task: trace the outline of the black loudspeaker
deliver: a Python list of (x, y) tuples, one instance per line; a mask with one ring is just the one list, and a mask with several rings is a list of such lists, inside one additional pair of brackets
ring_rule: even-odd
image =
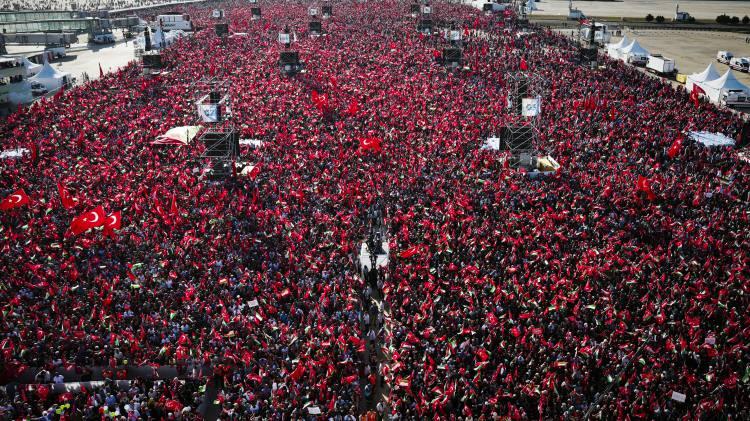
[(481, 9), (485, 12), (491, 12), (493, 9), (493, 5), (490, 3), (484, 3), (483, 5), (483, 9)]
[(313, 21), (309, 22), (309, 32), (318, 34), (322, 33), (322, 26), (321, 22), (317, 21)]
[(215, 91), (211, 91), (209, 94), (209, 103), (213, 104), (217, 104), (220, 102), (221, 98), (220, 93)]
[(215, 31), (217, 36), (224, 36), (228, 34), (229, 32), (227, 23), (216, 23), (215, 26)]
[(586, 48), (582, 47), (580, 50), (581, 61), (587, 63), (594, 62), (592, 61), (597, 61), (597, 52), (598, 54), (597, 48)]
[(462, 51), (458, 48), (443, 48), (443, 59), (445, 63), (460, 63), (462, 58)]
[(299, 53), (295, 51), (285, 51), (280, 53), (280, 65), (284, 66), (285, 65), (299, 65)]
[(739, 147), (743, 147), (749, 145), (750, 145), (750, 121), (746, 121), (743, 126), (738, 144), (737, 146)]
[(261, 9), (258, 7), (255, 7), (251, 8), (251, 13), (253, 17), (260, 17), (261, 15)]
[(162, 68), (162, 56), (158, 53), (153, 54), (142, 54), (142, 62), (144, 67), (153, 68)]
[(433, 27), (433, 23), (432, 20), (428, 19), (422, 19), (418, 22), (417, 27), (418, 31), (431, 31)]
[(146, 51), (150, 51), (152, 50), (152, 46), (150, 34), (150, 31), (147, 27), (144, 31), (144, 35), (145, 45), (144, 50)]
[(332, 6), (322, 6), (322, 14), (325, 16), (332, 16)]

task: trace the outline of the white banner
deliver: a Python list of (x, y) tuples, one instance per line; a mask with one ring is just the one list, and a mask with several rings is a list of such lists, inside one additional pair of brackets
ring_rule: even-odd
[(536, 116), (540, 113), (541, 103), (540, 98), (522, 98), (522, 115), (526, 117), (532, 117)]
[(202, 122), (207, 122), (214, 123), (219, 121), (219, 104), (197, 104), (197, 110)]

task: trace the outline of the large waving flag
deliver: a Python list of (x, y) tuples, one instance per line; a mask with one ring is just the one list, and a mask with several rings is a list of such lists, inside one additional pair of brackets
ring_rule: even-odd
[(372, 150), (379, 153), (382, 149), (381, 144), (381, 139), (373, 137), (369, 137), (360, 139), (360, 148), (363, 150)]
[(7, 211), (30, 203), (30, 199), (23, 189), (20, 189), (3, 199), (0, 203), (0, 210)]
[(92, 228), (100, 227), (105, 225), (106, 214), (102, 206), (99, 206), (92, 210), (84, 213), (74, 218), (71, 224), (70, 229), (74, 235), (78, 235)]

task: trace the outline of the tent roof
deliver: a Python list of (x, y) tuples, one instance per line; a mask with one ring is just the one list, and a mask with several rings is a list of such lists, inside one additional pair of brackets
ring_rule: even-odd
[(53, 68), (46, 60), (41, 70), (33, 79), (58, 79), (70, 74), (61, 72)]
[(22, 56), (22, 60), (27, 69), (32, 69), (40, 67), (42, 67), (42, 65), (37, 64), (30, 61), (28, 59), (26, 56)]
[(633, 40), (629, 45), (621, 49), (622, 52), (625, 53), (641, 54), (646, 55), (648, 54), (648, 51), (641, 47), (637, 40)]
[(703, 83), (704, 86), (707, 86), (717, 90), (742, 90), (747, 92), (749, 88), (736, 79), (731, 69), (730, 69), (723, 75), (717, 79), (708, 81)]
[(610, 44), (610, 48), (611, 47), (618, 49), (623, 47), (629, 44), (630, 42), (630, 40), (628, 40), (627, 36), (623, 36), (623, 37), (619, 42)]
[(713, 63), (710, 63), (707, 67), (703, 72), (691, 74), (689, 77), (694, 81), (702, 82), (707, 81), (711, 81), (719, 78), (720, 76)]

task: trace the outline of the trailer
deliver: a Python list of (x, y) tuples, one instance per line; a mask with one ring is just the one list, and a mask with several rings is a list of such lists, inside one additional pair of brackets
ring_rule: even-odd
[(675, 64), (674, 60), (663, 56), (659, 54), (653, 54), (648, 56), (648, 60), (646, 66), (647, 71), (661, 75), (671, 75), (675, 73)]

